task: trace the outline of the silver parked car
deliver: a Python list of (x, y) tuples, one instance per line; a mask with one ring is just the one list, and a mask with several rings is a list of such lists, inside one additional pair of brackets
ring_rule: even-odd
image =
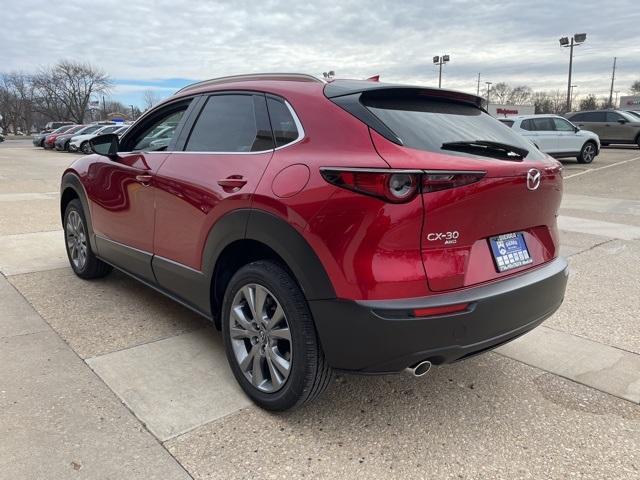
[(583, 129), (591, 131), (598, 135), (603, 146), (611, 144), (634, 144), (640, 146), (640, 118), (621, 110), (596, 110), (594, 111), (570, 112), (566, 116), (570, 121)]

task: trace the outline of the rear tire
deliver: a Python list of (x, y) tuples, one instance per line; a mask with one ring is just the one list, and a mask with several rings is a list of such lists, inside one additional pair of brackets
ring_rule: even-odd
[(65, 243), (67, 254), (71, 267), (76, 275), (84, 279), (91, 279), (100, 278), (105, 276), (112, 271), (112, 267), (99, 259), (92, 252), (88, 234), (87, 223), (81, 203), (78, 199), (74, 199), (67, 205), (64, 216), (64, 224)]
[[(267, 410), (281, 411), (298, 407), (320, 395), (327, 387), (331, 378), (332, 371), (325, 359), (305, 297), (300, 288), (287, 270), (273, 261), (264, 260), (251, 263), (239, 269), (231, 279), (224, 295), (221, 322), (226, 354), (233, 373), (244, 392), (259, 406)], [(253, 318), (253, 310), (257, 318)]]
[(583, 146), (577, 158), (578, 162), (584, 164), (589, 164), (593, 161), (597, 154), (597, 147), (595, 143), (591, 141), (587, 141)]

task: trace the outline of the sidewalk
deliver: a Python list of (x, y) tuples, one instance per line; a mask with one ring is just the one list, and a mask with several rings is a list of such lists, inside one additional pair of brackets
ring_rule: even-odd
[(0, 274), (0, 303), (2, 310), (0, 325), (0, 442), (0, 478), (9, 480), (26, 479), (43, 479), (49, 480), (74, 478), (101, 479), (182, 480), (191, 478), (179, 464), (139, 422), (114, 394), (46, 323), (4, 277)]

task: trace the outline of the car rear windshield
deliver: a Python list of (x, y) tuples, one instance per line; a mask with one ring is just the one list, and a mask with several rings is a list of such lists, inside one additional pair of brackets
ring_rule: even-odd
[(389, 97), (363, 94), (360, 101), (401, 139), (404, 145), (411, 148), (435, 152), (443, 152), (448, 154), (469, 155), (469, 152), (456, 152), (442, 148), (443, 144), (451, 142), (464, 142), (487, 141), (510, 145), (528, 150), (527, 160), (543, 159), (542, 155), (532, 144), (495, 118), (472, 105), (435, 97), (401, 96)]

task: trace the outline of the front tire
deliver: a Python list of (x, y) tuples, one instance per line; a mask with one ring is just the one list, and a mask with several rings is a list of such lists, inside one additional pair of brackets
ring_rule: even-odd
[(67, 205), (64, 216), (64, 225), (65, 243), (67, 254), (71, 267), (76, 275), (84, 279), (91, 279), (100, 278), (105, 276), (112, 271), (112, 267), (99, 259), (92, 252), (88, 234), (87, 223), (81, 203), (78, 199), (74, 199)]
[(227, 357), (234, 375), (244, 392), (258, 405), (266, 410), (281, 411), (297, 407), (314, 399), (327, 388), (331, 377), (331, 369), (327, 363), (318, 339), (311, 313), (303, 293), (289, 272), (276, 262), (264, 260), (251, 263), (238, 270), (230, 281), (225, 293), (222, 309), (222, 330)]
[(583, 146), (578, 157), (577, 156), (578, 163), (587, 164), (592, 163), (592, 162), (597, 154), (597, 147), (595, 143), (587, 140)]
[(88, 141), (86, 141), (81, 144), (80, 148), (83, 153), (89, 155), (87, 154), (92, 154), (90, 145)]

